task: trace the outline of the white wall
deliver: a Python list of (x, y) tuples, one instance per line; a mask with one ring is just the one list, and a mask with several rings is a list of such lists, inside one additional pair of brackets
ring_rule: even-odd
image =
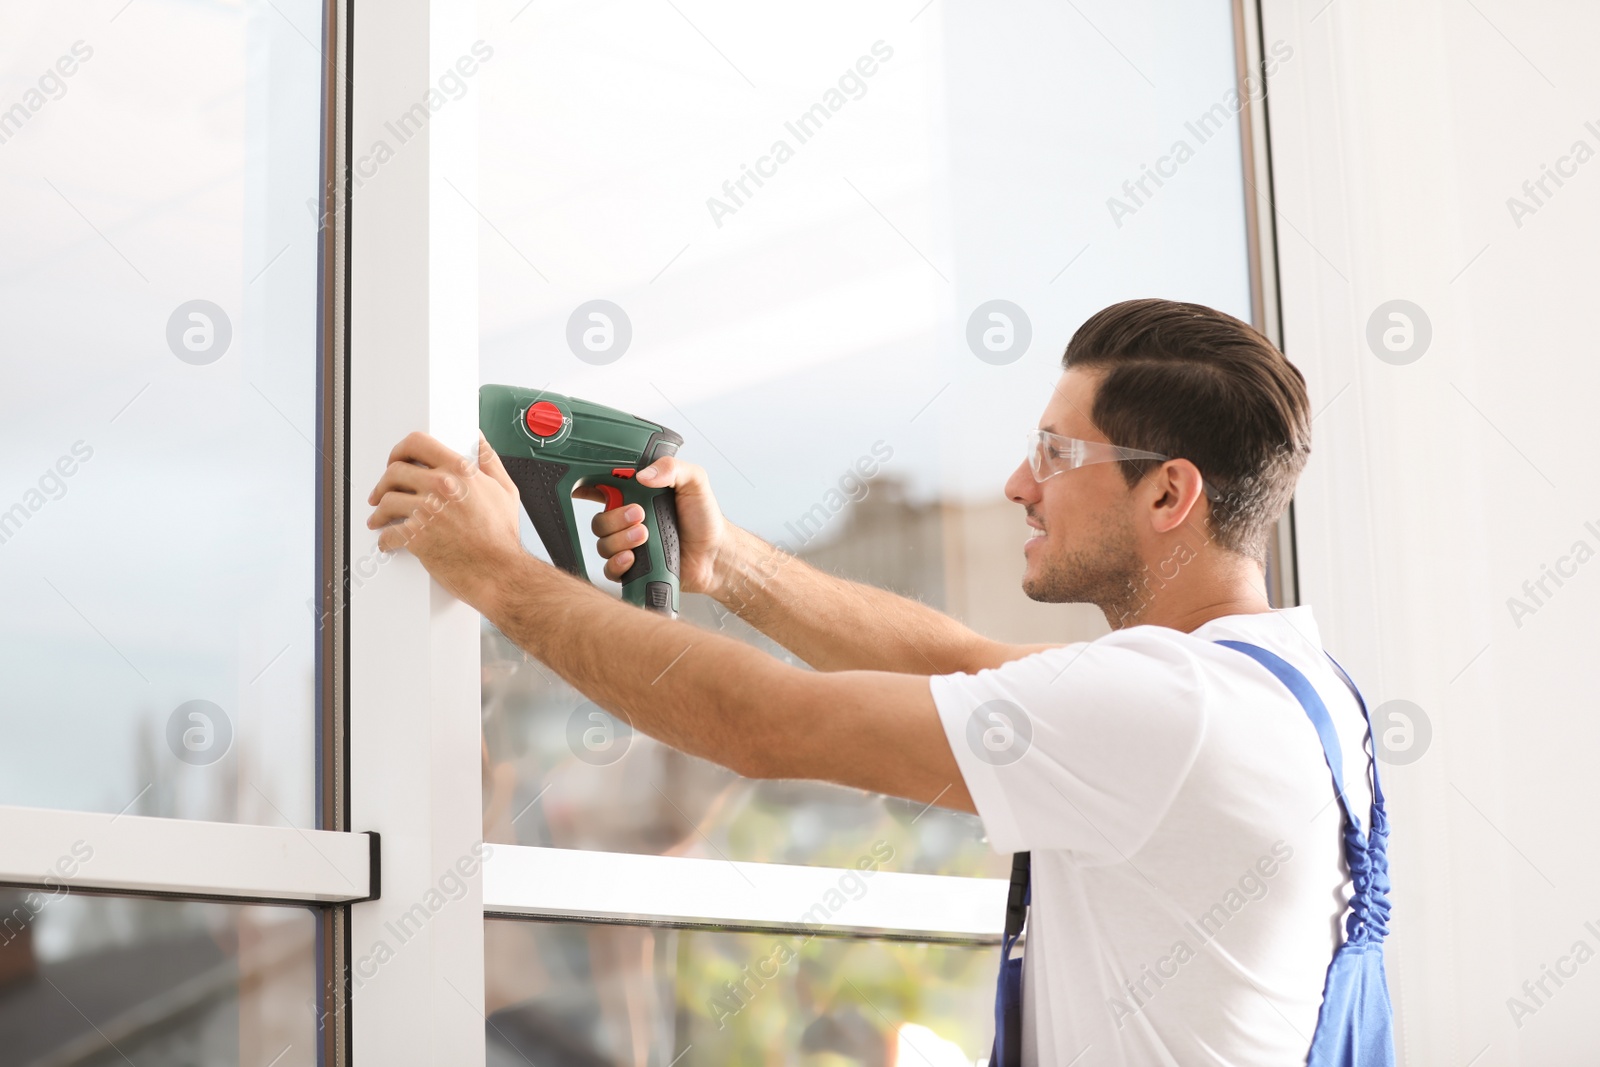
[[(1350, 668), (1373, 706), (1396, 698), (1416, 702), (1431, 722), (1432, 739), (1412, 763), (1384, 768), (1391, 799), (1395, 913), (1389, 961), (1403, 1063), (1447, 1067), (1591, 1062), (1600, 980), (1600, 865), (1594, 846), (1597, 784), (1600, 578), (1600, 484), (1591, 432), (1599, 386), (1593, 305), (1600, 278), (1600, 157), (1600, 74), (1592, 60), (1600, 9), (1575, 3), (1433, 0), (1416, 3), (1265, 1), (1265, 40), (1289, 40), (1296, 57), (1270, 85), (1270, 107), (1287, 353), (1308, 375), (1316, 418), (1313, 457), (1297, 498), (1302, 597), (1317, 608), (1329, 649)], [(1406, 366), (1380, 361), (1365, 339), (1370, 314), (1397, 297), (1419, 304), (1432, 324), (1432, 344)], [(1536, 205), (1521, 189), (1584, 141), (1585, 163)], [(1572, 574), (1534, 603), (1521, 589), (1582, 542), (1586, 548), (1564, 565)], [(1571, 974), (1533, 994), (1522, 991), (1549, 964)], [(1515, 219), (1506, 200), (1515, 195), (1537, 210)], [(1516, 595), (1536, 610), (1515, 620), (1507, 600)], [(1513, 1015), (1512, 996), (1533, 1011)]]

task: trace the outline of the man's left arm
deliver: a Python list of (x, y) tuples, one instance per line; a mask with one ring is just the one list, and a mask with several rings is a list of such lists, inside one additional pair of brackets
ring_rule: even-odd
[(975, 810), (935, 707), (926, 676), (870, 671), (813, 672), (792, 667), (742, 642), (649, 612), (619, 600), (531, 556), (520, 544), (518, 494), (495, 454), (482, 440), (476, 466), (425, 434), (412, 434), (394, 448), (389, 467), (368, 500), (376, 506), (368, 527), (381, 528), (380, 549), (411, 551), (444, 587), (482, 613), (511, 640), (593, 701), (647, 735), (751, 777), (822, 780), (970, 812)]

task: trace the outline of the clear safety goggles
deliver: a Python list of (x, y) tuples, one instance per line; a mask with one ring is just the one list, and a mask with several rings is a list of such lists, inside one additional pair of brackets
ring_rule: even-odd
[(1028, 460), (1036, 481), (1043, 481), (1058, 474), (1089, 464), (1127, 460), (1166, 460), (1171, 457), (1157, 453), (1128, 448), (1103, 442), (1088, 441), (1057, 434), (1040, 429), (1027, 431), (1026, 438)]
[[(1041, 482), (1060, 473), (1090, 464), (1134, 460), (1164, 461), (1173, 458), (1163, 454), (1130, 448), (1103, 442), (1089, 441), (1052, 433), (1039, 428), (1026, 432), (1028, 462), (1037, 482)], [(1216, 500), (1219, 496), (1209, 482), (1203, 481), (1203, 491), (1208, 498)]]

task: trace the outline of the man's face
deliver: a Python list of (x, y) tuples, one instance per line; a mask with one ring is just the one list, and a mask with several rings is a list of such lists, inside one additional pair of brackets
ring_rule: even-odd
[[(1009, 499), (1025, 507), (1031, 536), (1023, 546), (1026, 562), (1022, 585), (1025, 594), (1036, 601), (1057, 603), (1092, 602), (1113, 615), (1129, 598), (1144, 567), (1134, 521), (1134, 497), (1117, 463), (1097, 463), (1061, 472), (1038, 483), (1025, 457), (1004, 487)], [(1107, 440), (1089, 419), (1099, 374), (1074, 368), (1060, 376), (1038, 426), (1050, 432), (1092, 441)]]

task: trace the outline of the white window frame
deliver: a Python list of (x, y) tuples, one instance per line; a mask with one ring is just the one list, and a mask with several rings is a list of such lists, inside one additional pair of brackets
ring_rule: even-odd
[[(867, 893), (814, 924), (812, 906), (854, 870), (482, 844), (479, 617), (436, 585), (411, 556), (380, 556), (363, 501), (397, 440), (420, 428), (463, 450), (477, 439), (477, 100), (472, 93), (441, 108), (390, 157), (374, 165), (368, 147), (394, 141), (392, 122), (412, 110), (476, 40), (477, 0), (328, 0), (324, 21), (326, 210), (322, 249), (319, 515), (323, 516), (318, 694), (321, 797), (317, 828), (269, 827), (0, 807), (0, 883), (27, 887), (252, 903), (318, 906), (326, 1019), (319, 1062), (425, 1066), (485, 1062), (484, 921), (490, 919), (603, 923), (986, 945), (1000, 940), (1007, 881), (877, 871)], [(1264, 109), (1247, 105), (1242, 114), (1255, 321), (1277, 341), (1278, 312)], [(1239, 73), (1261, 70), (1260, 23), (1256, 0), (1234, 0)], [(1275, 601), (1294, 603), (1292, 526), (1285, 521), (1276, 547)], [(429, 915), (392, 958), (372, 966), (375, 950), (420, 903)], [(57, 865), (78, 840), (93, 842), (95, 860), (66, 874)], [(441, 903), (441, 880), (453, 872), (468, 888)]]
[[(610, 922), (725, 931), (868, 937), (960, 944), (999, 943), (1009, 880), (870, 871), (770, 863), (613, 853), (540, 847), (493, 845), (485, 863), (483, 909), (488, 918)], [(841, 898), (841, 879), (855, 879), (866, 888), (835, 908), (817, 906), (824, 900)]]
[(373, 898), (379, 884), (380, 852), (375, 835), (150, 817), (0, 806), (0, 883), (41, 889), (89, 892), (101, 891), (243, 903), (306, 904), (346, 904)]

